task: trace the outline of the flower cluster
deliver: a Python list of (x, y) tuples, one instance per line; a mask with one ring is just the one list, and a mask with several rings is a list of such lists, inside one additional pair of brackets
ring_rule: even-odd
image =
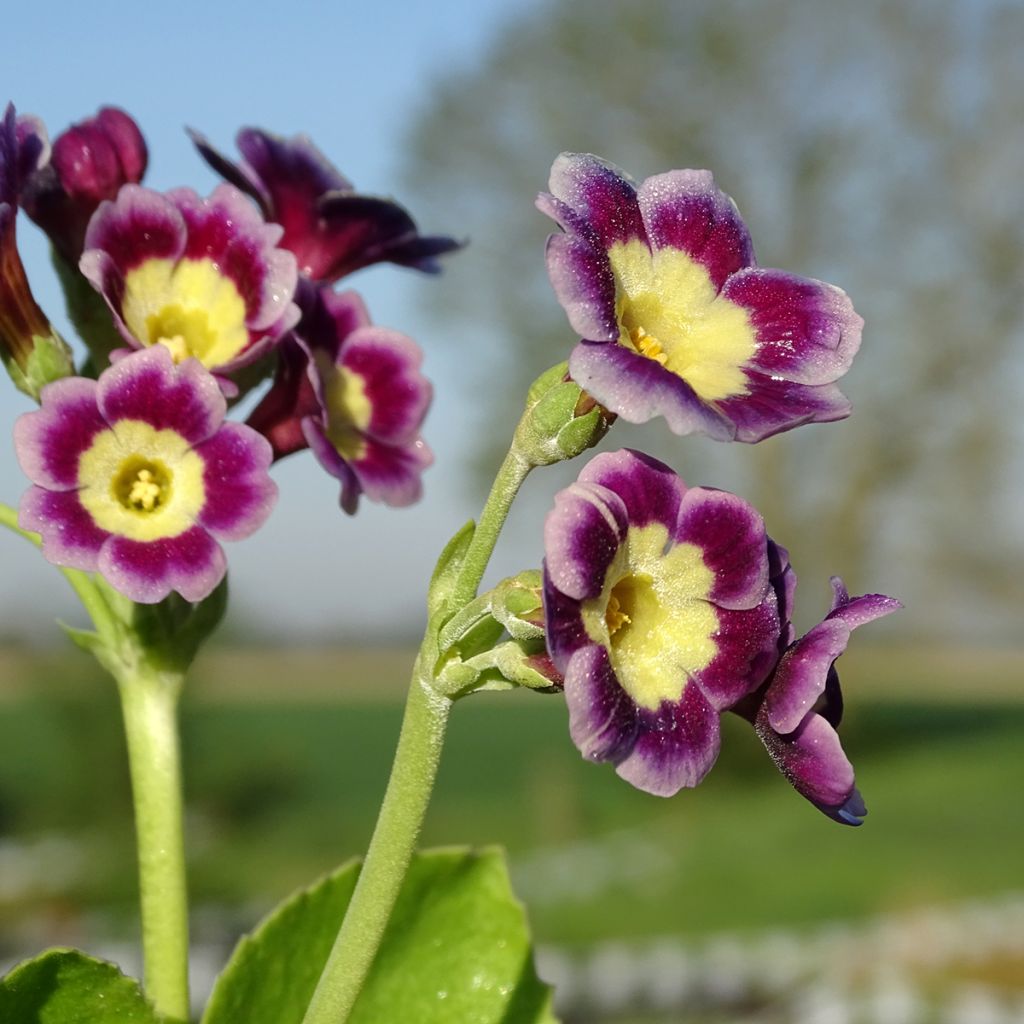
[[(771, 540), (757, 511), (733, 494), (686, 485), (667, 465), (628, 450), (596, 457), (557, 499), (545, 527), (544, 603), (548, 650), (564, 681), (571, 736), (585, 758), (614, 763), (618, 774), (642, 790), (665, 796), (700, 783), (718, 756), (720, 715), (728, 709), (749, 719), (779, 769), (801, 794), (836, 821), (858, 825), (866, 811), (836, 732), (843, 707), (835, 665), (855, 627), (896, 610), (898, 602), (878, 594), (851, 599), (837, 578), (833, 608), (824, 621), (798, 640), (790, 622), (796, 581), (786, 550)], [(703, 432), (719, 440), (757, 441), (804, 423), (833, 421), (849, 414), (849, 405), (836, 386), (858, 350), (862, 322), (844, 293), (831, 285), (756, 266), (748, 233), (735, 206), (704, 171), (672, 171), (635, 186), (625, 174), (595, 156), (562, 154), (537, 205), (564, 230), (548, 239), (547, 262), (553, 288), (581, 339), (568, 361), (571, 376), (603, 406), (632, 423), (662, 415), (675, 433)]]
[[(409, 213), (390, 200), (358, 194), (305, 136), (287, 140), (248, 128), (237, 137), (245, 161), (235, 165), (192, 132), (200, 154), (228, 180), (205, 198), (184, 187), (160, 193), (141, 184), (149, 158), (139, 126), (123, 111), (108, 106), (49, 142), (43, 123), (9, 109), (0, 128), (0, 332), (5, 362), (19, 386), (39, 361), (40, 340), (53, 333), (30, 293), (14, 240), (14, 218), (19, 206), (46, 232), (55, 250), (71, 309), (91, 353), (81, 376), (67, 359), (32, 390), (42, 407), (18, 420), (16, 454), (33, 485), (22, 501), (19, 523), (41, 535), (44, 556), (61, 566), (97, 572), (134, 602), (154, 603), (176, 592), (192, 603), (208, 596), (227, 571), (219, 542), (246, 537), (268, 517), (277, 492), (267, 473), (273, 460), (309, 446), (324, 469), (341, 481), (342, 508), (354, 512), (360, 495), (394, 506), (412, 504), (421, 494), (420, 476), (433, 457), (419, 435), (432, 396), (413, 340), (372, 324), (359, 296), (334, 292), (333, 283), (353, 270), (384, 261), (435, 273), (439, 257), (459, 247), (453, 239), (420, 235)], [(248, 425), (226, 422), (229, 399), (271, 380)]]

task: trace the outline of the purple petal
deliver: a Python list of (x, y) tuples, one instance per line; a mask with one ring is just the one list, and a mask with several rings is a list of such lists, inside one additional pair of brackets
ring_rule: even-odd
[(699, 170), (675, 170), (646, 179), (639, 188), (638, 201), (652, 249), (669, 248), (683, 251), (706, 268), (717, 293), (734, 272), (754, 263), (753, 247), (748, 232), (732, 200), (714, 186), (711, 172)]
[(97, 527), (89, 514), (81, 504), (77, 491), (50, 491), (33, 485), (22, 497), (19, 510), (19, 526), (23, 529), (39, 533), (42, 539), (42, 553), (47, 560), (56, 565), (93, 572), (97, 567), (98, 555), (109, 534)]
[(608, 570), (628, 529), (628, 517), (622, 502), (614, 493), (590, 484), (574, 483), (556, 495), (554, 508), (547, 515), (544, 528), (544, 542), (547, 570), (553, 585), (564, 594), (577, 600), (585, 600), (601, 594)]
[(344, 369), (358, 376), (371, 408), (370, 420), (364, 429), (375, 440), (391, 445), (405, 445), (413, 441), (419, 433), (432, 397), (431, 383), (419, 372), (422, 361), (422, 352), (413, 340), (395, 331), (376, 327), (364, 327), (347, 337), (342, 348), (340, 364)]
[(555, 666), (564, 674), (570, 657), (583, 646), (591, 643), (584, 626), (580, 601), (565, 595), (552, 584), (545, 560), (544, 567), (542, 596), (543, 600), (546, 644)]
[(593, 155), (563, 153), (554, 161), (549, 180), (549, 189), (554, 198), (562, 202), (586, 223), (595, 240), (607, 250), (613, 243), (647, 239), (635, 188), (629, 176), (613, 165)]
[(809, 385), (831, 384), (846, 373), (860, 345), (863, 320), (853, 309), (851, 301), (841, 289), (822, 282), (770, 269), (750, 268), (734, 275), (724, 284), (723, 297), (747, 310), (757, 341), (757, 350), (747, 365), (766, 376)]
[(682, 788), (694, 787), (704, 778), (716, 760), (720, 745), (720, 731), (719, 716), (698, 687), (687, 683), (678, 704), (663, 703), (657, 711), (639, 710), (639, 731), (631, 753), (617, 765), (616, 771), (624, 779), (643, 791), (665, 797), (672, 796)]
[(287, 225), (296, 215), (312, 209), (318, 197), (331, 190), (350, 191), (353, 186), (330, 162), (305, 134), (300, 134), (287, 138), (252, 127), (244, 127), (236, 135), (236, 146), (273, 201), (276, 222)]
[(764, 699), (764, 712), (772, 729), (783, 735), (794, 732), (824, 691), (828, 672), (835, 660), (845, 651), (850, 635), (850, 629), (845, 622), (837, 619), (827, 619), (813, 628), (790, 647), (781, 658)]
[(851, 630), (902, 608), (902, 603), (885, 595), (873, 594), (851, 598), (839, 577), (832, 577), (831, 581), (835, 594), (832, 608), (826, 619), (841, 619)]
[(55, 490), (72, 489), (78, 487), (78, 465), (80, 457), (92, 444), (96, 434), (109, 428), (97, 408), (97, 382), (79, 377), (70, 377), (47, 385), (41, 392), (41, 409), (21, 415), (15, 423), (14, 436), (16, 453), (22, 469), (33, 483)]
[(756, 729), (777, 767), (798, 792), (829, 815), (850, 824), (860, 824), (856, 818), (864, 813), (863, 803), (854, 787), (854, 771), (843, 750), (837, 733), (822, 716), (809, 713), (796, 731), (784, 737), (770, 729), (765, 715), (758, 715)]
[(277, 498), (277, 487), (267, 474), (273, 455), (270, 444), (257, 432), (243, 425), (229, 422), (224, 424), (216, 434), (195, 449), (204, 462), (204, 483), (206, 499), (198, 522), (220, 540), (239, 540), (248, 536), (261, 526), (271, 513)]
[(732, 440), (736, 433), (736, 427), (714, 409), (702, 402), (686, 382), (654, 361), (615, 343), (582, 341), (572, 351), (569, 362), (570, 373), (573, 379), (602, 405), (631, 423), (643, 423), (659, 415), (664, 416), (671, 430), (677, 434), (704, 433), (718, 440)]
[(197, 602), (208, 596), (222, 580), (226, 571), (226, 559), (220, 546), (202, 527), (196, 526), (175, 537), (146, 542), (133, 541), (119, 536), (111, 536), (101, 549), (97, 569), (112, 586), (133, 601), (146, 604), (158, 603), (175, 590), (189, 602)]
[(834, 384), (808, 386), (781, 379), (773, 379), (751, 370), (746, 370), (748, 394), (721, 400), (717, 404), (722, 413), (735, 423), (735, 440), (751, 443), (759, 441), (778, 433), (810, 422), (830, 422), (846, 418), (851, 412), (850, 403)]
[(580, 237), (563, 234), (549, 236), (546, 248), (546, 259), (549, 278), (558, 300), (565, 310), (573, 330), (586, 339), (598, 341), (615, 341), (620, 336), (615, 307), (615, 279), (606, 252)]
[(273, 212), (270, 197), (259, 178), (248, 165), (235, 163), (218, 151), (202, 133), (187, 127), (186, 132), (208, 166), (241, 191), (255, 200), (259, 206), (265, 218), (272, 219)]
[(579, 483), (597, 485), (612, 491), (624, 505), (629, 526), (642, 527), (654, 522), (664, 525), (671, 536), (675, 530), (679, 515), (680, 503), (686, 493), (686, 486), (680, 477), (666, 465), (642, 453), (627, 449), (616, 452), (600, 454), (592, 459), (579, 475)]
[(780, 619), (783, 629), (780, 644), (780, 655), (796, 636), (791, 621), (795, 604), (795, 594), (797, 583), (797, 577), (790, 563), (788, 550), (775, 542), (769, 537), (767, 541), (770, 581), (776, 595)]
[(188, 359), (177, 366), (166, 347), (157, 345), (117, 360), (101, 377), (97, 392), (98, 407), (111, 425), (122, 419), (141, 420), (158, 430), (172, 429), (194, 446), (212, 436), (223, 421), (226, 411), (226, 401), (215, 378), (196, 359)]
[(721, 608), (746, 609), (754, 607), (763, 601), (769, 588), (767, 539), (762, 518), (748, 503), (728, 492), (696, 487), (689, 490), (683, 500), (674, 534), (675, 540), (698, 545), (702, 551), (704, 563), (715, 577), (709, 599)]
[(777, 642), (779, 630), (779, 622), (773, 595), (769, 596), (757, 607), (741, 610), (717, 609), (718, 627), (714, 636), (717, 648), (715, 656), (706, 667), (695, 673), (693, 680), (701, 689), (711, 705), (720, 711), (730, 708), (762, 685), (774, 666), (778, 657)]
[(167, 197), (150, 189), (134, 184), (122, 186), (116, 201), (103, 201), (93, 216), (86, 233), (80, 270), (106, 298), (114, 275), (122, 279), (128, 271), (150, 259), (178, 260), (184, 252), (186, 241), (186, 223), (176, 205)]
[(609, 661), (607, 652), (603, 647), (591, 644), (574, 653), (565, 670), (565, 695), (569, 716), (570, 736), (584, 758), (595, 761), (618, 761), (630, 753), (636, 740), (639, 724), (637, 706), (619, 685)]

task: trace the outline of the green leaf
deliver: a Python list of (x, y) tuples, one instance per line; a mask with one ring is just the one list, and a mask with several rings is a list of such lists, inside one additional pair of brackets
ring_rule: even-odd
[(0, 1021), (16, 1024), (159, 1024), (164, 1020), (146, 1001), (137, 982), (125, 976), (114, 964), (91, 958), (76, 950), (53, 949), (15, 967), (0, 982)]
[(442, 552), (434, 569), (428, 591), (428, 613), (431, 617), (444, 606), (453, 589), (466, 554), (476, 529), (476, 523), (469, 519), (449, 541)]
[[(502, 852), (447, 849), (418, 854), (414, 859), (370, 975), (348, 1024), (558, 1024), (550, 1009), (550, 990), (535, 974), (525, 916), (510, 887)], [(300, 1024), (352, 894), (360, 864), (353, 861), (282, 904), (251, 935), (242, 940), (215, 987), (202, 1024)]]

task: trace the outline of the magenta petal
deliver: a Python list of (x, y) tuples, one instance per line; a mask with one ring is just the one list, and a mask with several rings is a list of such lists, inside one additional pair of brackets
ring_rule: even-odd
[(628, 755), (633, 747), (639, 727), (637, 707), (618, 683), (603, 647), (591, 644), (574, 654), (565, 670), (565, 695), (569, 716), (570, 736), (584, 758), (595, 761), (617, 761)]
[(831, 581), (835, 592), (835, 600), (827, 619), (841, 619), (851, 630), (900, 609), (903, 605), (898, 600), (879, 594), (873, 594), (850, 598), (841, 580), (833, 576)]
[(579, 475), (579, 483), (597, 485), (613, 492), (623, 504), (630, 526), (643, 527), (654, 521), (664, 525), (671, 536), (675, 532), (681, 504), (687, 489), (681, 478), (666, 465), (645, 454), (628, 449), (616, 452), (603, 453), (593, 458)]
[(431, 383), (419, 372), (423, 354), (413, 340), (395, 331), (377, 327), (363, 327), (344, 339), (339, 365), (358, 376), (371, 407), (371, 417), (364, 431), (373, 438), (390, 445), (404, 445), (410, 443), (418, 436), (432, 396)]
[(549, 189), (554, 197), (565, 204), (587, 223), (596, 240), (606, 249), (616, 242), (625, 242), (637, 239), (646, 241), (646, 234), (634, 186), (628, 175), (613, 165), (593, 155), (562, 153), (555, 161), (550, 172)]
[(657, 711), (639, 710), (639, 728), (636, 741), (631, 753), (617, 765), (616, 772), (624, 779), (643, 791), (660, 796), (672, 796), (681, 789), (693, 787), (700, 783), (714, 764), (720, 748), (720, 732), (719, 715), (696, 685), (686, 684), (679, 703), (663, 703)]
[(620, 499), (611, 492), (591, 484), (575, 483), (557, 494), (554, 507), (545, 519), (544, 536), (547, 570), (553, 585), (564, 594), (577, 600), (585, 600), (601, 593), (607, 572), (628, 529), (628, 517)]
[(251, 168), (244, 164), (238, 164), (230, 160), (213, 147), (209, 141), (202, 133), (187, 127), (186, 132), (205, 162), (228, 182), (255, 200), (266, 218), (271, 218), (272, 211), (271, 200), (261, 181)]
[(863, 320), (854, 310), (849, 297), (839, 288), (822, 282), (771, 269), (751, 268), (731, 276), (723, 290), (723, 297), (747, 310), (757, 341), (757, 349), (749, 365), (764, 375), (810, 385), (831, 384), (847, 372), (860, 345)]
[(102, 294), (106, 294), (106, 287), (112, 273), (122, 277), (131, 269), (150, 259), (178, 259), (183, 254), (186, 242), (186, 226), (180, 211), (166, 196), (135, 184), (127, 184), (121, 188), (116, 201), (103, 201), (91, 219), (85, 238), (81, 269), (84, 274)]
[(591, 643), (584, 626), (579, 601), (567, 596), (557, 589), (552, 582), (545, 561), (543, 577), (543, 601), (546, 642), (548, 650), (557, 669), (564, 674), (570, 657), (582, 647)]
[(709, 599), (721, 607), (731, 609), (749, 609), (763, 601), (768, 589), (767, 539), (762, 518), (750, 505), (731, 493), (699, 487), (689, 489), (683, 500), (674, 537), (677, 541), (695, 544), (701, 548), (705, 565), (715, 576)]
[(32, 486), (22, 497), (19, 509), (18, 525), (23, 529), (39, 533), (42, 539), (42, 553), (47, 560), (56, 565), (88, 571), (96, 570), (99, 552), (109, 534), (97, 527), (89, 514), (81, 504), (77, 491), (51, 491)]
[(169, 351), (161, 344), (120, 358), (101, 376), (97, 393), (99, 408), (106, 420), (112, 425), (123, 419), (144, 421), (157, 430), (173, 430), (194, 445), (208, 439), (220, 426), (226, 412), (226, 401), (215, 378), (195, 358), (176, 365)]
[(821, 715), (808, 714), (796, 731), (786, 736), (780, 736), (769, 727), (763, 716), (758, 717), (757, 732), (780, 771), (803, 796), (832, 816), (836, 816), (854, 794), (854, 771), (843, 750), (837, 733)]
[(613, 341), (618, 338), (619, 330), (615, 307), (615, 280), (606, 252), (598, 248), (585, 239), (574, 235), (558, 234), (549, 237), (546, 248), (547, 269), (552, 286), (560, 303), (564, 307), (573, 330), (586, 339), (597, 341)]
[(224, 424), (217, 434), (194, 449), (204, 462), (204, 481), (206, 501), (199, 516), (200, 524), (221, 540), (239, 540), (248, 536), (261, 526), (271, 513), (277, 498), (277, 487), (267, 474), (273, 455), (269, 442), (255, 431), (246, 426), (229, 422)]
[(704, 433), (718, 440), (732, 440), (736, 431), (732, 423), (699, 399), (691, 387), (681, 378), (665, 369), (656, 362), (615, 343), (581, 341), (570, 354), (569, 367), (572, 378), (602, 405), (631, 423), (644, 423), (659, 415), (664, 416), (671, 430), (677, 434)]
[[(418, 501), (422, 495), (422, 472), (433, 463), (433, 453), (422, 439), (417, 438), (408, 443), (394, 446), (380, 443), (371, 438), (364, 438), (364, 452), (350, 463), (358, 480), (360, 490), (371, 500), (392, 507), (406, 507)], [(354, 511), (354, 505), (342, 493), (342, 506), (347, 511)]]
[(652, 249), (671, 248), (683, 251), (706, 268), (716, 291), (721, 290), (730, 275), (754, 262), (753, 247), (747, 230), (732, 200), (715, 187), (711, 173), (703, 170), (675, 170), (646, 179), (639, 188), (638, 201)]
[(41, 409), (21, 415), (14, 426), (14, 440), (17, 457), (22, 469), (33, 483), (52, 489), (62, 490), (78, 487), (78, 459), (91, 445), (97, 433), (108, 428), (96, 406), (96, 381), (78, 377), (70, 377), (47, 385), (41, 393)]
[(99, 572), (120, 592), (135, 602), (147, 604), (157, 603), (175, 591), (188, 601), (197, 602), (208, 596), (222, 580), (226, 571), (226, 559), (220, 546), (203, 528), (197, 526), (175, 537), (146, 542), (133, 541), (119, 536), (111, 536), (101, 549), (98, 565)]

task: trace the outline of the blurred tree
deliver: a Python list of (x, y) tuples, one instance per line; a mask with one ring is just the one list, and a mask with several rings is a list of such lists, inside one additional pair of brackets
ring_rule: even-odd
[[(850, 293), (867, 324), (861, 358), (843, 385), (856, 410), (847, 423), (803, 428), (752, 447), (673, 438), (662, 423), (612, 431), (611, 444), (646, 447), (691, 479), (737, 489), (763, 510), (771, 533), (791, 547), (798, 570), (808, 581), (841, 568), (852, 588), (884, 587), (909, 602), (903, 624), (924, 636), (1014, 637), (1021, 606), (1018, 449), (1024, 266), (1024, 61), (1024, 5), (996, 0), (824, 3), (819, 0), (590, 0), (554, 0), (511, 23), (480, 67), (454, 68), (425, 96), (412, 133), (409, 184), (424, 222), (459, 225), (472, 239), (471, 256), (452, 263), (441, 316), (456, 345), (474, 347), (471, 386), (491, 393), (490, 410), (514, 419), (528, 378), (566, 355), (574, 338), (548, 287), (541, 250), (552, 225), (528, 205), (561, 150), (598, 152), (640, 178), (674, 166), (708, 167), (744, 212), (762, 263), (836, 282)], [(481, 432), (481, 460), (494, 466), (496, 438)], [(477, 363), (481, 339), (496, 341)]]

